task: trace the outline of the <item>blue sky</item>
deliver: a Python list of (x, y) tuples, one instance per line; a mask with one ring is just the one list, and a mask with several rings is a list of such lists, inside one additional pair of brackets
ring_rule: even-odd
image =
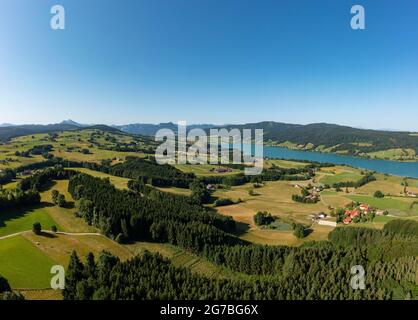
[[(1, 0), (0, 6), (0, 122), (25, 123), (53, 123), (70, 118), (80, 122), (116, 124), (186, 120), (190, 123), (242, 123), (268, 120), (295, 123), (327, 122), (367, 128), (418, 130), (418, 0), (371, 1), (321, 0), (276, 1), (256, 0)], [(62, 4), (66, 11), (66, 31), (55, 31), (50, 28), (50, 7), (55, 4)], [(351, 30), (350, 25), (350, 7), (355, 4), (364, 5), (366, 12), (366, 30)]]

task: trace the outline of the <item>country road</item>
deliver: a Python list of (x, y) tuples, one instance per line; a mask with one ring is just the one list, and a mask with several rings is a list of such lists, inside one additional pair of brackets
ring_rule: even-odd
[[(103, 236), (103, 237), (105, 236), (99, 233), (77, 233), (63, 232), (59, 231), (54, 233), (54, 232), (47, 230), (42, 230), (42, 233), (54, 234), (72, 236)], [(17, 236), (22, 235), (26, 233), (33, 232), (30, 230), (25, 230), (27, 231), (23, 231), (0, 237), (0, 241), (3, 240)]]

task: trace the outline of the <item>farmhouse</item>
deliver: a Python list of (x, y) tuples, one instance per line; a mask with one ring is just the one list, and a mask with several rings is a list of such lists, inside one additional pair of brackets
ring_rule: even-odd
[(345, 224), (348, 224), (352, 222), (359, 222), (360, 217), (362, 221), (372, 220), (375, 215), (379, 216), (388, 214), (387, 213), (387, 211), (379, 210), (377, 210), (373, 208), (366, 204), (361, 204), (357, 206), (357, 207), (345, 210), (344, 215), (342, 222)]
[(365, 213), (367, 213), (370, 209), (370, 207), (368, 205), (364, 204), (360, 204), (359, 209)]
[(358, 210), (354, 209), (352, 210), (346, 210), (344, 215), (351, 218), (350, 220), (350, 222), (352, 218), (360, 216), (360, 212)]
[(349, 224), (352, 220), (351, 216), (347, 216), (343, 221), (344, 224)]

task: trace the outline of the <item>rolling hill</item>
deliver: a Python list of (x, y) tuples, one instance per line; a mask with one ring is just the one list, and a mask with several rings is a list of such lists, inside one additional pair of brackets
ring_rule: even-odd
[[(188, 126), (188, 130), (195, 128), (201, 128), (205, 130), (212, 128), (225, 128), (229, 130), (233, 128), (244, 129), (264, 129), (264, 141), (271, 144), (282, 145), (299, 149), (306, 149), (330, 152), (339, 152), (348, 154), (366, 156), (370, 153), (379, 152), (389, 150), (399, 153), (399, 157), (409, 158), (413, 159), (418, 153), (418, 137), (415, 133), (405, 132), (363, 129), (355, 128), (333, 124), (323, 123), (317, 123), (305, 125), (284, 123), (271, 121), (252, 123), (233, 125), (212, 125), (208, 124)], [(169, 123), (151, 124), (133, 124), (122, 126), (114, 126), (127, 133), (147, 135), (154, 135), (158, 130), (163, 128), (170, 129), (177, 132), (177, 124), (170, 122)]]
[[(410, 132), (392, 131), (362, 129), (326, 123), (317, 123), (305, 125), (284, 123), (271, 121), (264, 122), (230, 125), (197, 124), (188, 126), (187, 129), (201, 128), (207, 131), (212, 128), (225, 128), (229, 130), (233, 128), (241, 129), (263, 129), (265, 143), (297, 149), (339, 153), (368, 157), (374, 157), (398, 160), (418, 160), (418, 134)], [(139, 123), (123, 125), (84, 125), (69, 119), (57, 124), (41, 125), (20, 125), (0, 127), (0, 140), (5, 141), (19, 136), (68, 130), (91, 129), (98, 129), (109, 132), (122, 132), (135, 135), (154, 136), (158, 130), (165, 128), (177, 132), (177, 124), (172, 122), (156, 124), (143, 124)]]

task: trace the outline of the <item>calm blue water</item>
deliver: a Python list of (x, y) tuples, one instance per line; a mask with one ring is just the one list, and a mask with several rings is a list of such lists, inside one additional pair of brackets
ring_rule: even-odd
[(401, 162), (382, 160), (372, 160), (348, 156), (308, 151), (291, 150), (283, 147), (278, 147), (264, 146), (264, 157), (286, 159), (290, 159), (307, 160), (321, 162), (327, 162), (337, 164), (344, 164), (356, 167), (399, 176), (404, 176), (418, 178), (418, 162)]

